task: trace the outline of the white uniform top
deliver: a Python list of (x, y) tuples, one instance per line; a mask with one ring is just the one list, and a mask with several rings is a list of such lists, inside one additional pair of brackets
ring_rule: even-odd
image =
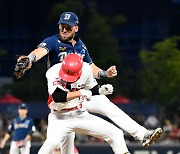
[[(97, 81), (94, 79), (92, 69), (90, 65), (88, 63), (84, 62), (83, 61), (82, 73), (80, 77), (76, 82), (72, 83), (71, 84), (71, 89), (70, 91), (76, 91), (80, 89), (90, 89), (97, 85)], [(60, 77), (59, 78), (59, 73), (62, 63), (58, 63), (53, 66), (46, 72), (46, 76), (48, 84), (48, 92), (50, 96), (51, 96), (56, 89), (57, 87), (67, 92), (70, 90), (66, 89), (66, 85), (63, 85), (63, 84)], [(48, 103), (49, 108), (53, 110), (59, 110), (67, 108), (72, 108), (79, 105), (81, 103), (85, 100), (83, 97), (79, 97), (67, 102), (56, 102), (56, 104), (53, 100), (49, 102)]]

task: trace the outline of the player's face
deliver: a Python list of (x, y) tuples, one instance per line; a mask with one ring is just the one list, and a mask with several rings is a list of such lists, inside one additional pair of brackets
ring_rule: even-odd
[(73, 82), (68, 82), (64, 80), (61, 79), (60, 81), (62, 85), (70, 85), (76, 82), (79, 78), (75, 81)]
[(61, 79), (61, 81), (60, 79), (61, 84), (65, 85), (69, 85), (75, 82), (68, 82), (66, 81)]
[(19, 116), (22, 118), (26, 117), (28, 112), (27, 109), (20, 109), (22, 108), (18, 109)]
[(69, 41), (74, 38), (75, 34), (78, 30), (78, 26), (72, 26), (65, 24), (59, 24), (59, 30), (60, 40), (65, 41)]

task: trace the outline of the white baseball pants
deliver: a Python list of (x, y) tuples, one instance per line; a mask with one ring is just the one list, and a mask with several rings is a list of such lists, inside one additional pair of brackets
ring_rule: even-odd
[(61, 154), (73, 154), (74, 150), (74, 146), (68, 146), (68, 143), (65, 147), (63, 143), (67, 143), (67, 136), (70, 134), (70, 138), (75, 135), (70, 132), (78, 132), (93, 136), (102, 139), (108, 143), (109, 143), (113, 150), (115, 154), (122, 154), (128, 151), (124, 138), (122, 130), (119, 129), (115, 126), (99, 117), (90, 114), (82, 108), (81, 109), (72, 111), (70, 111), (58, 114), (54, 113), (50, 113), (48, 119), (47, 137), (46, 140), (40, 149), (38, 153), (39, 154), (51, 154), (53, 151), (57, 146), (61, 146), (62, 147), (61, 152)]
[(87, 111), (100, 114), (105, 116), (112, 120), (115, 124), (116, 124), (123, 130), (127, 132), (133, 136), (133, 137), (138, 139), (138, 140), (142, 141), (145, 134), (148, 130), (144, 127), (140, 125), (135, 121), (131, 118), (124, 112), (118, 107), (114, 104), (104, 95), (96, 95), (92, 97), (91, 101), (89, 101), (83, 102), (83, 106)]
[(19, 148), (17, 146), (15, 141), (12, 141), (10, 147), (10, 154), (30, 154), (30, 149), (31, 145), (30, 141), (27, 141), (25, 147)]

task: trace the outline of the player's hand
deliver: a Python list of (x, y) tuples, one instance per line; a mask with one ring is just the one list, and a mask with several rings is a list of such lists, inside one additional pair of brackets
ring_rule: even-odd
[(32, 63), (28, 56), (23, 55), (21, 56), (17, 59), (17, 62), (15, 66), (14, 73), (14, 74), (17, 80), (18, 79), (20, 78), (24, 75), (25, 71), (26, 71), (31, 68), (32, 64)]
[(89, 101), (90, 99), (91, 101), (92, 94), (91, 90), (80, 89), (81, 96), (82, 96)]
[(30, 69), (32, 66), (32, 62), (29, 58), (29, 57), (25, 55), (20, 55), (22, 56), (18, 57), (17, 62), (21, 62), (19, 61), (25, 58), (26, 60), (26, 58), (29, 59), (29, 62), (27, 66), (27, 69)]
[(4, 140), (2, 140), (0, 146), (0, 148), (4, 148), (4, 147), (6, 143)]
[(102, 95), (107, 95), (112, 94), (114, 89), (112, 85), (110, 84), (104, 84), (106, 85), (102, 85), (99, 89), (99, 94)]
[(111, 66), (111, 67), (107, 69), (106, 73), (107, 77), (111, 78), (117, 76), (117, 73), (116, 66), (112, 65), (114, 66)]

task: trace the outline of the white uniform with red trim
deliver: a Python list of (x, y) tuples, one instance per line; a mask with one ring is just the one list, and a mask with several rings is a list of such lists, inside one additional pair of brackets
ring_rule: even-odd
[[(82, 97), (71, 100), (65, 103), (56, 103), (51, 99), (49, 99), (49, 106), (52, 112), (49, 114), (48, 121), (47, 136), (46, 140), (43, 145), (39, 150), (38, 154), (51, 154), (56, 147), (60, 145), (61, 147), (61, 154), (73, 154), (74, 150), (74, 146), (71, 144), (67, 144), (67, 137), (70, 138), (74, 137), (74, 132), (78, 132), (97, 137), (104, 140), (109, 143), (113, 150), (115, 154), (122, 154), (128, 151), (124, 138), (122, 130), (119, 129), (115, 126), (104, 120), (103, 119), (88, 113), (81, 105), (88, 102)], [(51, 96), (57, 87), (65, 91), (83, 89), (90, 89), (96, 85), (98, 85), (96, 81), (93, 77), (92, 70), (88, 63), (83, 63), (82, 73), (79, 79), (75, 82), (71, 84), (71, 89), (67, 89), (66, 86), (62, 84), (62, 81), (59, 76), (59, 71), (62, 64), (57, 64), (52, 67), (47, 71), (46, 75), (48, 82), (48, 91)], [(98, 101), (104, 101), (103, 99)], [(96, 100), (91, 100), (94, 101)]]

